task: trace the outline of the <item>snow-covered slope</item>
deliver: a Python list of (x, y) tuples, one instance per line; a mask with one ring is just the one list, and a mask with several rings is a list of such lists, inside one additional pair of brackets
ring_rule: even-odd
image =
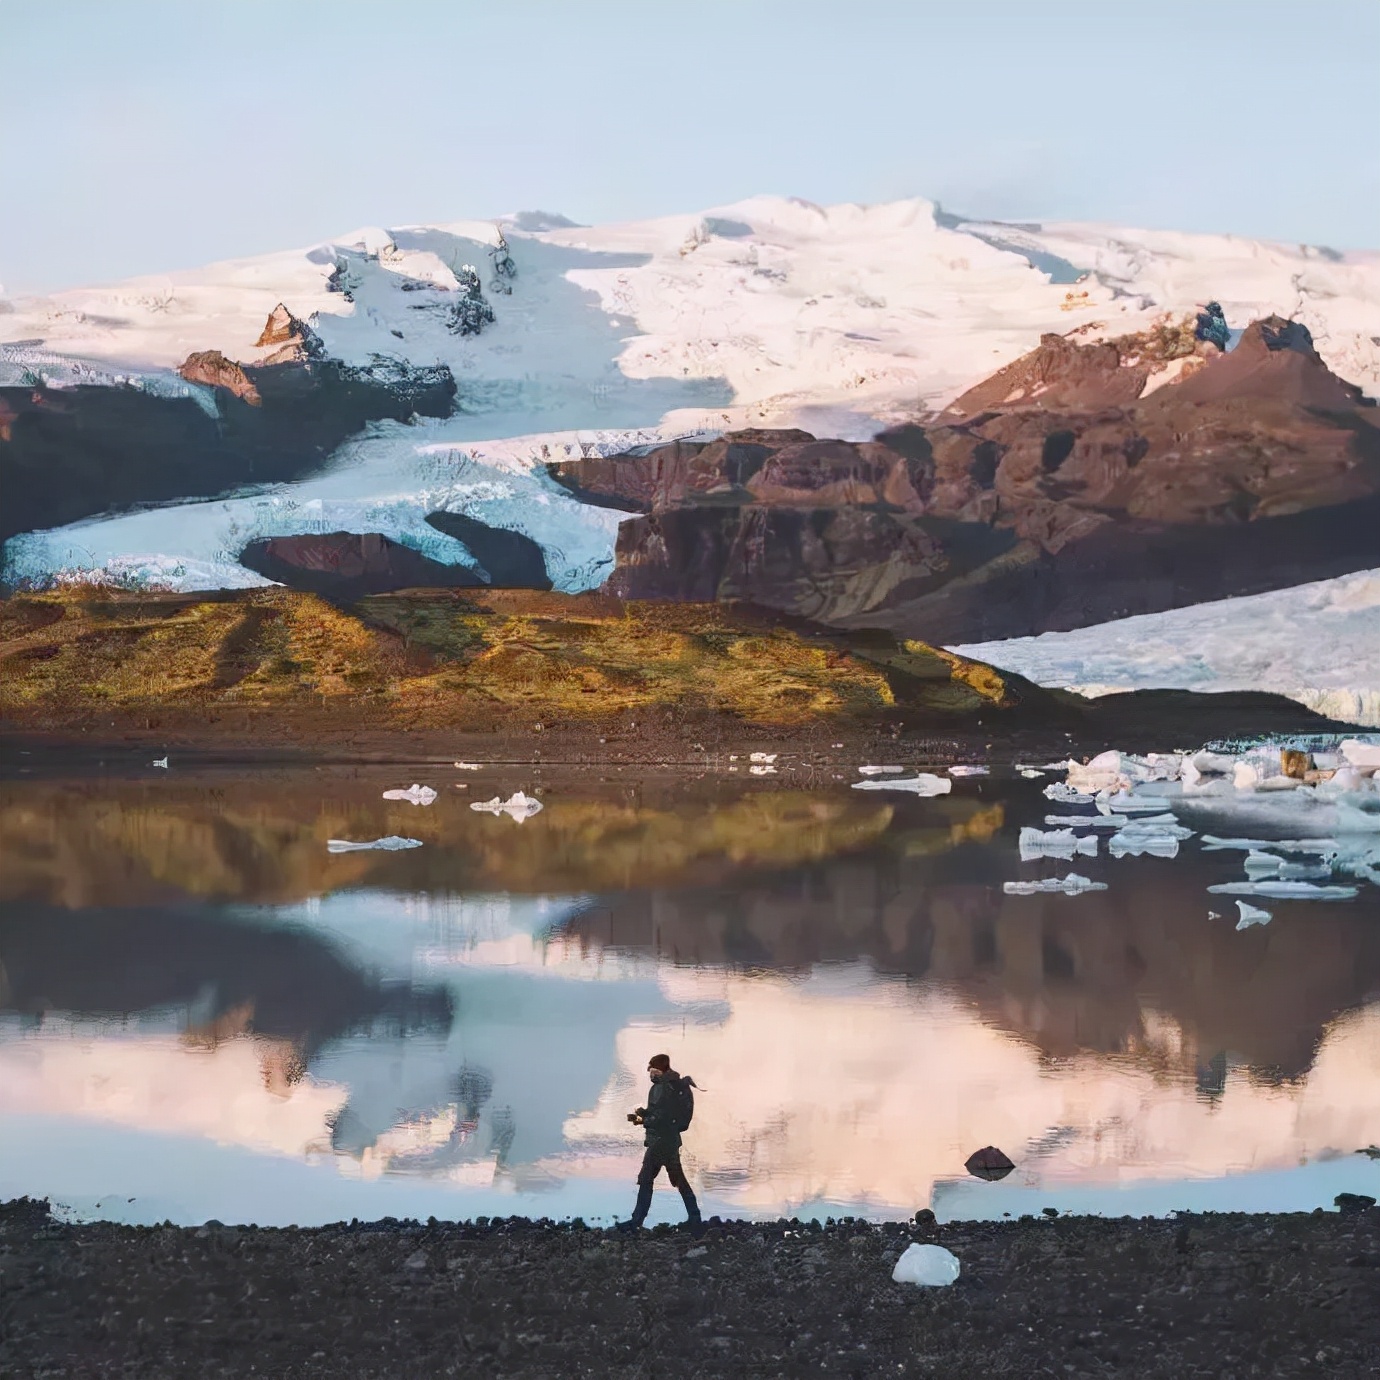
[(1380, 726), (1380, 573), (1380, 569), (1278, 591), (1119, 620), (1074, 631), (957, 647), (953, 650), (1026, 676), (1040, 684), (1068, 688), (1090, 695), (1144, 688), (1180, 688), (1203, 691), (1258, 690), (1282, 693), (1324, 714), (1355, 723)]
[[(946, 401), (1034, 346), (1043, 332), (1079, 330), (1082, 339), (1123, 334), (1216, 297), (1234, 327), (1277, 310), (1306, 321), (1331, 367), (1374, 394), (1380, 390), (1380, 256), (1094, 226), (1009, 227), (955, 221), (924, 201), (824, 208), (791, 199), (759, 198), (700, 214), (600, 227), (531, 228), (533, 219), (360, 230), (318, 246), (109, 286), (0, 303), (0, 383), (134, 380), (149, 389), (203, 395), (172, 372), (192, 351), (217, 350), (249, 364), (271, 352), (255, 343), (278, 302), (312, 324), (330, 355), (353, 364), (392, 359), (451, 368), (460, 390), (457, 415), (407, 426), (379, 422), (341, 448), (327, 473), (273, 490), (101, 520), (12, 540), (6, 551), (8, 578), (90, 570), (188, 588), (261, 582), (234, 559), (248, 540), (311, 530), (381, 531), (445, 562), (461, 559), (459, 545), (424, 525), (424, 513), (443, 507), (524, 532), (542, 542), (558, 589), (597, 585), (611, 562), (616, 516), (570, 501), (535, 468), (541, 460), (607, 452), (669, 436), (746, 425), (793, 425), (854, 440)], [(449, 329), (467, 265), (473, 265), (496, 318), (477, 335)]]

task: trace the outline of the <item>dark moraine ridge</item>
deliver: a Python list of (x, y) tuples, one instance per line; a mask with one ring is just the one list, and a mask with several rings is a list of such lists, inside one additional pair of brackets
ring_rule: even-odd
[[(1045, 1218), (999, 1223), (712, 1223), (701, 1241), (666, 1226), (629, 1238), (576, 1224), (507, 1220), (351, 1223), (313, 1230), (56, 1224), (42, 1203), (22, 1200), (0, 1207), (0, 1372), (12, 1376), (287, 1377), (501, 1376), (506, 1377), (931, 1377), (1018, 1380), (1041, 1376), (1182, 1380), (1186, 1377), (1370, 1377), (1380, 1371), (1380, 1211), (1265, 1215), (1181, 1215), (1172, 1220)], [(950, 1288), (926, 1289), (892, 1283), (892, 1264), (911, 1241), (939, 1243), (959, 1256), (962, 1273)]]

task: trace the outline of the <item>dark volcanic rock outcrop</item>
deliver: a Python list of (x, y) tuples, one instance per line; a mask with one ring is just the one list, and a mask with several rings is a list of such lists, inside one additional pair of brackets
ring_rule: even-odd
[(1016, 636), (1276, 588), (1374, 566), (1380, 558), (1373, 533), (1380, 508), (1380, 419), (1361, 393), (1328, 371), (1304, 326), (1274, 317), (1253, 324), (1230, 354), (1199, 336), (1192, 317), (1136, 335), (1089, 343), (1057, 335), (964, 395), (930, 423), (896, 428), (865, 444), (817, 440), (799, 432), (732, 432), (710, 445), (681, 442), (634, 455), (550, 466), (552, 477), (585, 499), (641, 513), (622, 525), (609, 590), (627, 598), (746, 600), (832, 622), (877, 625), (936, 642)]
[(442, 564), (381, 534), (338, 532), (262, 539), (251, 543), (238, 555), (241, 564), (273, 581), (347, 604), (369, 595), (411, 588), (463, 588), (483, 585), (478, 573), (466, 566)]
[(414, 415), (445, 417), (452, 411), (457, 387), (445, 366), (418, 368), (387, 364), (364, 370), (331, 360), (306, 360), (273, 365), (240, 365), (213, 351), (192, 355), (183, 367), (184, 376), (214, 389), (214, 414), (195, 399), (158, 396), (135, 387), (0, 388), (0, 538), (153, 503), (209, 497), (251, 485), (289, 482), (318, 470), (341, 442), (373, 420), (409, 421)]
[(489, 584), (496, 587), (547, 590), (552, 588), (541, 546), (530, 537), (510, 529), (495, 528), (466, 515), (447, 511), (439, 511), (427, 515), (426, 520), (431, 527), (463, 543), (482, 568)]

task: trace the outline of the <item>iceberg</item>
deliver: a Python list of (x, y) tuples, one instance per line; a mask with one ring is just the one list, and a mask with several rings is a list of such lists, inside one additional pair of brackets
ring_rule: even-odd
[(1107, 884), (1093, 881), (1078, 874), (1072, 873), (1063, 878), (1049, 878), (1038, 880), (1007, 881), (1003, 885), (1003, 893), (1010, 895), (1064, 894), (1077, 895), (1087, 892), (1108, 890)]
[(1019, 835), (1019, 848), (1021, 861), (1030, 861), (1045, 857), (1072, 859), (1075, 855), (1096, 856), (1098, 852), (1098, 838), (1094, 835), (1078, 836), (1070, 829), (1045, 832), (1032, 827), (1023, 827)]
[(330, 853), (343, 853), (374, 850), (381, 851), (399, 851), (422, 847), (422, 841), (405, 837), (391, 835), (370, 841), (349, 841), (337, 839), (328, 839), (327, 848)]
[(1209, 893), (1235, 895), (1257, 895), (1278, 899), (1340, 901), (1353, 899), (1359, 894), (1358, 887), (1346, 885), (1330, 885), (1322, 886), (1305, 881), (1267, 880), (1238, 882), (1212, 885), (1208, 887)]
[(928, 797), (951, 793), (952, 787), (952, 779), (925, 773), (921, 773), (914, 777), (899, 779), (886, 779), (866, 780), (853, 783), (853, 789), (866, 790), (901, 790)]
[(1239, 912), (1239, 918), (1235, 928), (1239, 931), (1251, 926), (1269, 923), (1272, 918), (1271, 912), (1254, 906), (1246, 902), (1238, 900), (1236, 904)]
[(1043, 793), (1045, 797), (1057, 803), (1086, 805), (1094, 803), (1096, 798), (1095, 794), (1076, 789), (1064, 782), (1053, 782), (1044, 787)]
[(1111, 837), (1108, 846), (1110, 854), (1115, 857), (1148, 855), (1168, 859), (1178, 857), (1179, 839), (1172, 834), (1164, 833), (1121, 831)]
[(953, 1284), (960, 1274), (960, 1262), (954, 1254), (939, 1245), (911, 1243), (896, 1262), (892, 1274), (893, 1282), (927, 1287), (943, 1287)]
[(519, 824), (543, 810), (543, 806), (540, 800), (528, 796), (520, 790), (506, 800), (496, 796), (487, 801), (471, 803), (470, 808), (475, 811), (492, 813), (496, 816), (501, 813), (506, 813)]
[(437, 792), (432, 788), (415, 783), (407, 789), (394, 789), (383, 792), (382, 798), (392, 801), (407, 801), (415, 805), (430, 805), (437, 797)]

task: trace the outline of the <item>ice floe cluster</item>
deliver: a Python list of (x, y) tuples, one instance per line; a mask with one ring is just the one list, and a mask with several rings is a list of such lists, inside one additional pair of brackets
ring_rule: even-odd
[[(1103, 837), (1111, 858), (1144, 855), (1174, 859), (1184, 841), (1196, 836), (1202, 850), (1243, 852), (1243, 878), (1207, 887), (1211, 894), (1284, 900), (1347, 901), (1360, 895), (1359, 881), (1380, 886), (1380, 742), (1349, 738), (1308, 748), (1269, 741), (1229, 750), (1137, 755), (1112, 750), (1091, 759), (1020, 768), (1022, 775), (1060, 772), (1064, 778), (1045, 785), (1043, 794), (1061, 811), (1044, 816), (1045, 828), (1022, 827), (1018, 845), (1022, 862), (1099, 856)], [(1005, 883), (1007, 894), (1078, 893), (1100, 887), (1074, 872), (1064, 877)], [(1268, 922), (1270, 912), (1238, 899), (1239, 929)]]

